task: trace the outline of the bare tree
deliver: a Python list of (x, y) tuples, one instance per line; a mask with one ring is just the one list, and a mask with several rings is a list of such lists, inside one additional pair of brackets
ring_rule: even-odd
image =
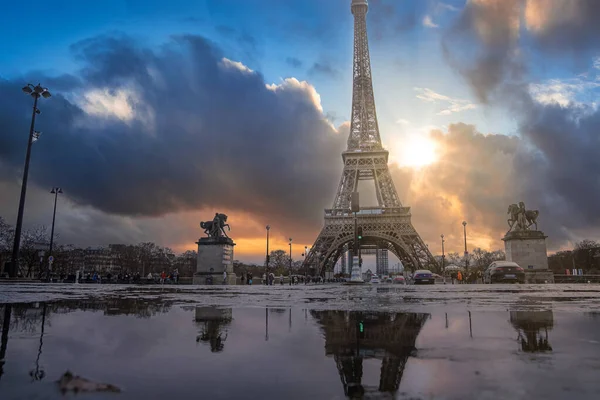
[(39, 226), (24, 232), (21, 240), (21, 244), (19, 256), (19, 272), (26, 277), (39, 277), (43, 271), (45, 267), (43, 264), (45, 260), (40, 260), (40, 246), (47, 248), (49, 247), (49, 235), (47, 227), (43, 226)]
[(3, 267), (5, 263), (9, 261), (12, 253), (12, 246), (14, 239), (14, 229), (0, 216), (0, 272), (3, 272)]

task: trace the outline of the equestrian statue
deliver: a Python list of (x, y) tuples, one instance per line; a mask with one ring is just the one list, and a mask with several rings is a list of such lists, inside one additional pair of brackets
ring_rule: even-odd
[(224, 237), (228, 238), (224, 228), (227, 227), (230, 231), (230, 227), (227, 223), (227, 215), (220, 213), (216, 213), (212, 221), (206, 221), (200, 222), (200, 228), (204, 229), (204, 233), (208, 235), (208, 237), (217, 238)]
[(539, 210), (526, 210), (524, 202), (520, 202), (517, 204), (512, 204), (508, 207), (508, 211), (509, 219), (507, 220), (509, 227), (509, 232), (514, 231), (525, 231), (530, 230), (530, 226), (535, 226), (535, 230), (539, 229), (538, 228), (537, 223), (537, 219), (539, 215)]

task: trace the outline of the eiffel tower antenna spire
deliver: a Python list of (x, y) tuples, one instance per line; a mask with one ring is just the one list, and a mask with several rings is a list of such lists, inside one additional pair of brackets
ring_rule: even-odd
[(382, 149), (377, 119), (372, 80), (366, 21), (366, 15), (368, 11), (368, 4), (366, 0), (352, 0), (351, 10), (354, 17), (354, 49), (353, 72), (353, 90), (350, 134), (348, 140), (348, 151), (370, 149), (368, 150)]
[[(303, 267), (312, 269), (312, 273), (322, 275), (333, 270), (338, 259), (348, 253), (348, 262), (351, 262), (354, 249), (360, 248), (363, 254), (377, 254), (377, 274), (387, 274), (387, 251), (391, 251), (407, 266), (413, 270), (424, 268), (434, 268), (438, 265), (411, 223), (410, 207), (402, 206), (388, 168), (388, 152), (382, 145), (377, 121), (368, 44), (366, 15), (368, 10), (368, 0), (352, 0), (351, 9), (354, 19), (353, 93), (351, 125), (347, 150), (342, 153), (344, 167), (332, 209), (325, 210), (325, 225), (306, 258)], [(351, 211), (351, 203), (352, 193), (357, 191), (359, 180), (373, 180), (378, 204), (374, 207), (361, 207), (356, 217), (356, 224), (363, 233), (356, 246), (354, 230), (355, 221)], [(380, 266), (380, 259), (386, 264)]]

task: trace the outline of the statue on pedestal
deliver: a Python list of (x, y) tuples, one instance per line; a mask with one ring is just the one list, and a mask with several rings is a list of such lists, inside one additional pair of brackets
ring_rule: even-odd
[(198, 251), (196, 269), (192, 280), (193, 284), (211, 284), (223, 282), (223, 284), (236, 284), (236, 276), (233, 269), (233, 249), (235, 245), (234, 241), (227, 235), (225, 228), (231, 229), (227, 222), (227, 215), (220, 213), (215, 213), (213, 220), (199, 222), (207, 237), (202, 237), (196, 242), (198, 245)]
[(517, 264), (525, 270), (525, 279), (526, 283), (554, 283), (554, 276), (548, 267), (548, 263), (546, 241), (547, 236), (542, 232), (538, 230), (537, 221), (539, 214), (539, 210), (527, 210), (523, 201), (516, 204), (511, 204), (508, 208), (509, 219), (508, 220), (509, 229), (503, 239), (505, 246), (506, 261), (511, 261)]
[(222, 237), (229, 238), (224, 229), (226, 226), (230, 231), (230, 226), (226, 223), (227, 219), (227, 215), (220, 213), (216, 213), (212, 221), (204, 221), (200, 223), (200, 228), (204, 229), (204, 233), (208, 235), (208, 237), (214, 238), (218, 238)]
[(535, 229), (537, 232), (537, 218), (539, 215), (539, 210), (526, 210), (524, 202), (519, 202), (519, 204), (512, 204), (508, 207), (508, 211), (509, 219), (507, 220), (509, 227), (509, 232), (514, 231), (528, 231), (532, 225), (535, 225)]

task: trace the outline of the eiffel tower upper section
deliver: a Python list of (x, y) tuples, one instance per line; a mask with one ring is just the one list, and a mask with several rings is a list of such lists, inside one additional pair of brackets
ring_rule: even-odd
[(389, 153), (382, 147), (378, 124), (373, 90), (372, 79), (366, 22), (366, 16), (368, 9), (368, 4), (366, 0), (352, 0), (351, 9), (354, 16), (354, 48), (353, 71), (353, 88), (351, 126), (347, 150), (342, 153), (344, 164), (344, 169), (334, 202), (333, 207), (334, 212), (343, 212), (350, 207), (351, 194), (357, 190), (359, 180), (374, 180), (378, 205), (382, 208), (398, 208), (402, 207), (387, 165)]
[(351, 125), (347, 151), (379, 151), (383, 150), (379, 131), (373, 89), (366, 21), (366, 16), (368, 9), (368, 4), (366, 0), (353, 0), (351, 4), (351, 10), (354, 16), (354, 48), (353, 71), (353, 89), (352, 102)]

